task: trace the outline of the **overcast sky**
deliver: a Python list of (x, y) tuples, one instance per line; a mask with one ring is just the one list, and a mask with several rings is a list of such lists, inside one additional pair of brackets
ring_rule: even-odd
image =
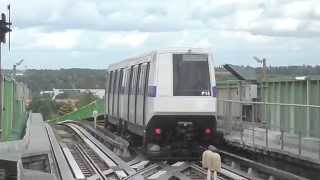
[(190, 0), (89, 0), (0, 0), (1, 11), (5, 11), (6, 5), (9, 1), (12, 6), (13, 21), (14, 27), (12, 35), (12, 50), (8, 52), (7, 44), (2, 48), (4, 55), (3, 64), (6, 68), (10, 67), (21, 58), (26, 59), (22, 67), (35, 68), (70, 68), (74, 67), (85, 68), (106, 68), (108, 64), (133, 55), (138, 55), (145, 52), (159, 48), (172, 47), (207, 47), (213, 50), (216, 64), (219, 65), (227, 63), (258, 66), (251, 56), (267, 57), (268, 65), (294, 65), (309, 64), (313, 65), (320, 64), (320, 0)]

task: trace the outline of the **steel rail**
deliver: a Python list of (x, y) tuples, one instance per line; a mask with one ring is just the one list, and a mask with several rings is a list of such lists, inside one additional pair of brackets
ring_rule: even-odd
[[(84, 141), (87, 146), (95, 152), (104, 163), (106, 163), (109, 168), (113, 170), (114, 174), (120, 179), (127, 177), (129, 174), (135, 172), (131, 167), (126, 164), (125, 165), (127, 166), (123, 167), (124, 163), (119, 157), (115, 156), (115, 154), (100, 143), (93, 137), (89, 135), (87, 131), (82, 128), (76, 125), (72, 124), (67, 124), (66, 126), (70, 128)], [(104, 147), (105, 149), (102, 148)]]
[[(231, 162), (231, 166), (229, 166), (225, 164), (223, 166), (231, 171), (235, 170), (239, 173), (246, 174), (250, 177), (254, 179), (263, 179), (262, 174), (265, 176), (268, 176), (268, 179), (273, 178), (287, 180), (307, 180), (306, 178), (298, 176), (292, 173), (275, 168), (264, 164), (260, 163), (254, 161), (237, 155), (232, 153), (217, 149), (210, 147), (208, 148), (216, 152), (220, 153), (223, 162), (227, 161)], [(246, 167), (247, 171), (245, 172), (240, 170), (241, 168), (242, 167)]]

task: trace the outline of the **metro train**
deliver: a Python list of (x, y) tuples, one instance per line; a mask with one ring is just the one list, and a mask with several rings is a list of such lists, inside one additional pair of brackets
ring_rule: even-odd
[(130, 58), (120, 62), (112, 64), (108, 67), (106, 75), (106, 116), (105, 125), (111, 124), (116, 127), (122, 133), (131, 133), (141, 138), (144, 148), (149, 156), (153, 157), (170, 156), (180, 155), (182, 153), (192, 153), (197, 151), (197, 147), (210, 144), (215, 137), (216, 131), (216, 96), (217, 94), (212, 53), (208, 49), (196, 48), (172, 48), (156, 50), (138, 57)]

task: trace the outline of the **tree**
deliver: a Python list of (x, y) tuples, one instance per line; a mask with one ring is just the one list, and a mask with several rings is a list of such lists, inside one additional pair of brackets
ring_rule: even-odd
[(62, 116), (69, 113), (73, 111), (75, 107), (74, 106), (72, 102), (70, 101), (68, 101), (62, 105), (59, 109), (58, 113), (61, 117)]
[(57, 106), (54, 101), (53, 102), (50, 98), (42, 97), (36, 97), (32, 99), (32, 106), (31, 108), (33, 112), (37, 113), (41, 113), (45, 121), (55, 116), (57, 111)]
[(79, 101), (79, 104), (78, 102), (77, 107), (81, 107), (86, 105), (96, 100), (97, 98), (93, 93), (89, 92), (85, 93), (83, 93), (78, 97)]

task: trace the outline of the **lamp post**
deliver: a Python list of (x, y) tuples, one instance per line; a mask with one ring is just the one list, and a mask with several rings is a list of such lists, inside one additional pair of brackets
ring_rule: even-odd
[[(13, 90), (12, 88), (13, 96), (12, 111), (13, 112), (12, 117), (12, 122), (15, 122), (16, 122), (16, 115), (15, 117), (16, 109), (16, 99), (17, 101), (16, 94), (16, 70), (17, 66), (21, 65), (23, 63), (24, 59), (21, 59), (20, 61), (13, 65), (13, 72), (12, 76), (13, 82)], [(15, 123), (14, 123), (13, 128), (15, 125)]]
[(13, 65), (13, 79), (15, 82), (16, 78), (16, 67), (22, 64), (24, 60), (25, 59), (21, 59), (20, 61)]

